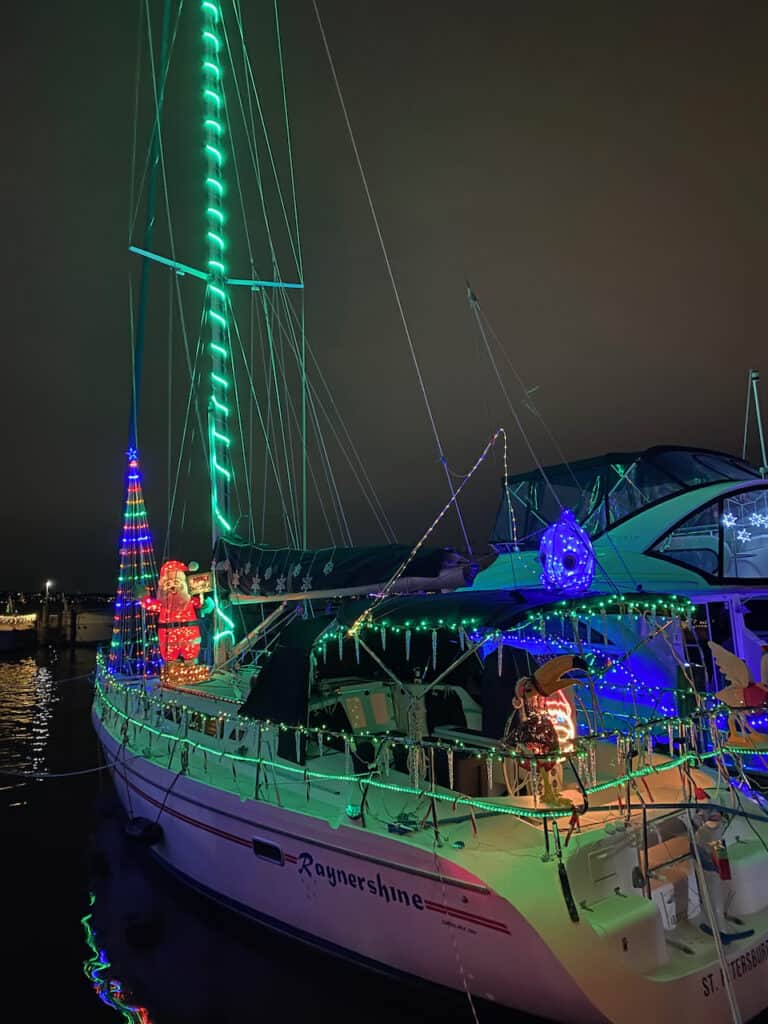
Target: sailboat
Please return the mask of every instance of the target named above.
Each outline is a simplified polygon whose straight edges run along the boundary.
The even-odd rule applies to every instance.
[[[186,883],[238,914],[364,965],[457,990],[465,995],[563,1022],[673,1022],[693,1013],[702,1022],[752,1019],[768,1005],[768,819],[760,795],[734,781],[729,765],[760,750],[723,725],[731,709],[692,678],[686,644],[698,631],[700,575],[676,524],[691,515],[689,536],[711,538],[682,497],[699,488],[700,505],[765,499],[765,485],[739,465],[719,484],[688,480],[659,491],[653,460],[611,458],[579,479],[587,508],[564,507],[553,471],[526,481],[506,473],[491,565],[428,542],[457,497],[426,517],[424,534],[411,544],[308,546],[305,514],[312,464],[307,462],[308,422],[317,426],[302,315],[289,303],[304,284],[279,273],[276,247],[269,244],[268,274],[237,278],[229,265],[227,168],[233,165],[231,98],[251,76],[240,5],[208,0],[183,15],[198,18],[206,253],[202,267],[154,250],[151,200],[162,152],[158,137],[177,25],[167,1],[153,81],[154,123],[147,167],[147,229],[140,247],[144,284],[155,263],[203,294],[200,339],[188,366],[193,389],[206,391],[205,413],[197,418],[197,445],[208,472],[212,552],[202,571],[168,534],[159,571],[145,503],[137,429],[146,293],[140,292],[119,575],[112,644],[98,656],[92,719],[132,836]],[[239,367],[238,288],[253,296],[268,339],[264,378],[270,397],[259,406],[263,430],[282,424],[281,446],[299,438],[298,488],[291,491],[269,444],[265,461],[285,510],[294,514],[282,546],[268,545],[238,504],[241,372],[249,393],[255,380]],[[638,515],[655,541],[672,530],[656,566],[694,566],[677,588],[638,584],[639,565],[624,565],[617,531]],[[273,384],[278,372],[292,370],[300,388],[295,401]],[[280,351],[273,323],[280,312],[298,331]],[[623,494],[629,506],[638,492],[646,496],[611,522],[602,521]],[[195,405],[189,405],[183,438],[195,427]],[[248,90],[240,111],[257,109]]]

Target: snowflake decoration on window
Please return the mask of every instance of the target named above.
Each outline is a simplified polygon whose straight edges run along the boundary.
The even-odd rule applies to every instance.
[[[285,592],[286,586],[286,579],[285,575],[280,575],[277,579],[275,588],[277,593],[281,593]]]
[[[725,513],[722,518],[722,524],[726,527],[732,527],[736,525],[737,519],[735,515],[731,513]]]
[[[768,516],[765,516],[759,513],[754,513],[750,515],[749,520],[750,524],[757,527],[764,527],[768,525]]]
[[[743,529],[737,532],[737,540],[742,542],[746,542],[750,540],[752,536],[750,532],[745,529]]]
[[[301,582],[301,592],[309,592],[312,588],[312,577],[308,574],[304,576]]]
[[[254,576],[252,580],[251,587],[251,591],[253,594],[257,594],[261,592],[261,579],[258,571]]]

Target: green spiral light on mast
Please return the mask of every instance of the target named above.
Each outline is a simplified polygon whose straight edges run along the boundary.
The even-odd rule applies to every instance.
[[[211,360],[208,430],[213,540],[232,531],[230,507],[230,486],[234,476],[230,456],[231,439],[229,433],[232,381],[228,294],[225,259],[226,243],[224,228],[226,219],[224,209],[225,185],[223,176],[225,124],[225,99],[223,89],[223,72],[220,57],[223,45],[221,8],[215,0],[204,0],[201,5],[203,57],[202,64],[203,86],[203,148],[207,165],[204,183],[206,196],[206,236],[208,283],[206,295],[205,323]],[[221,610],[214,582],[216,617],[215,647],[225,636],[233,636],[233,621]]]
[[[219,57],[223,46],[220,6],[211,0],[201,3],[203,56],[203,146],[207,164],[205,181],[206,201],[206,237],[208,281],[205,322],[212,362],[210,378],[211,392],[209,407],[209,461],[211,478],[212,510],[214,537],[231,532],[229,486],[233,477],[229,451],[231,443],[229,435],[231,354],[229,330],[229,303],[226,279],[224,223],[225,217],[223,206],[225,187],[223,176],[224,153],[222,143],[225,133],[225,100],[222,86],[223,72]]]

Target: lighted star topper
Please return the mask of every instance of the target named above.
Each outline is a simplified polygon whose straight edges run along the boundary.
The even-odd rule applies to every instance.
[[[539,556],[543,570],[540,581],[547,590],[557,590],[569,595],[577,595],[588,591],[591,585],[595,568],[595,557],[591,542],[586,532],[577,522],[573,510],[563,509],[558,521],[547,528],[542,537],[539,552]]]

